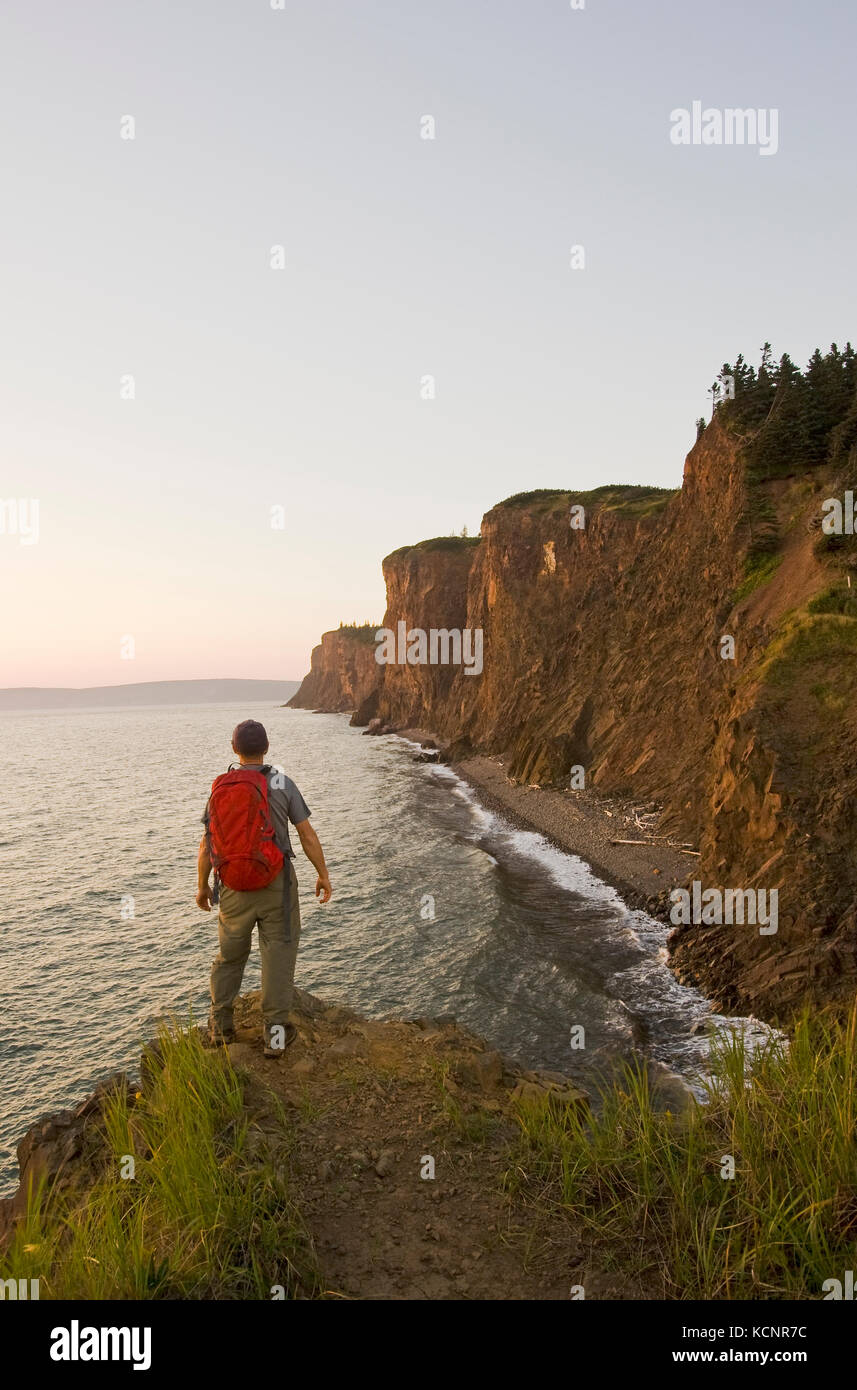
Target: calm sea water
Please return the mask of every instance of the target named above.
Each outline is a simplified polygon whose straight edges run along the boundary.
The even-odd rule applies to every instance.
[[[678,984],[665,965],[665,927],[630,910],[578,860],[487,812],[450,769],[415,763],[415,747],[398,738],[365,738],[345,718],[265,706],[197,705],[114,710],[7,713],[0,717],[0,1189],[7,1193],[16,1181],[15,1143],[34,1118],[86,1095],[99,1078],[120,1067],[135,1072],[141,1043],[165,1014],[207,1016],[207,975],[216,949],[216,916],[200,913],[193,901],[201,815],[211,781],[230,761],[229,733],[238,720],[253,715],[268,727],[272,761],[281,764],[305,794],[330,867],[335,896],[324,909],[313,900],[314,871],[299,851],[303,930],[296,983],[373,1016],[452,1014],[521,1062],[591,1079],[593,1070],[635,1047],[691,1077],[703,1065],[707,1043],[692,1025],[709,1017],[727,1027],[699,994]],[[244,988],[259,986],[259,956],[254,946]],[[570,1028],[584,1024],[586,1051],[570,1049]]]

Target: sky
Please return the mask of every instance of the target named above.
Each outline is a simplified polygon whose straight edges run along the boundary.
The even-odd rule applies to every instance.
[[[857,224],[851,105],[857,12],[835,0],[768,3],[570,0],[289,0],[5,1],[0,12],[0,303],[0,685],[84,685],[198,677],[301,678],[322,631],[351,620],[380,621],[385,605],[380,559],[395,547],[478,525],[489,506],[521,490],[628,482],[677,486],[717,369],[742,351],[755,363],[765,339],[803,364],[814,348],[855,337],[854,229]],[[777,144],[676,144],[673,111],[703,106],[777,112]]]

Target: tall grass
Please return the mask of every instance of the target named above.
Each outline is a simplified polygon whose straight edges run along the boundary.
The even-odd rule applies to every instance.
[[[33,1192],[28,1212],[2,1261],[4,1277],[39,1278],[42,1299],[271,1299],[274,1285],[282,1286],[287,1297],[312,1291],[316,1279],[310,1248],[287,1191],[282,1166],[247,1154],[248,1125],[241,1082],[224,1053],[204,1050],[197,1032],[163,1027],[151,1082],[132,1107],[124,1091],[113,1093],[102,1111],[107,1144],[94,1185],[73,1196]],[[134,1159],[134,1177],[122,1177],[129,1155]]]
[[[751,1076],[742,1038],[715,1041],[708,1101],[680,1117],[655,1110],[644,1066],[632,1065],[604,1093],[597,1115],[553,1114],[545,1105],[520,1107],[521,1146],[506,1181],[537,1203],[571,1213],[597,1247],[593,1258],[605,1257],[647,1283],[660,1297],[684,1299],[821,1298],[823,1282],[854,1268],[857,1253],[857,1009],[844,1024],[832,1016],[799,1020],[787,1048],[774,1040],[754,1059]],[[729,1156],[734,1160],[735,1177],[727,1177]]]

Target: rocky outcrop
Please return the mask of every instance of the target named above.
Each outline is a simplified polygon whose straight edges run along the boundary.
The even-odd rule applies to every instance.
[[[518,1137],[521,1105],[561,1116],[587,1110],[588,1097],[564,1074],[524,1070],[448,1017],[380,1021],[296,988],[292,1015],[298,1035],[282,1059],[265,1060],[259,991],[238,998],[235,1013],[236,1040],[225,1049],[241,1089],[246,1136],[239,1144],[251,1170],[288,1171],[289,1189],[307,1223],[324,1275],[321,1287],[347,1290],[352,1297],[423,1297],[430,1272],[439,1296],[501,1297],[522,1278],[521,1262],[531,1262],[529,1225],[517,1252],[493,1238],[501,1217],[508,1223],[509,1208],[500,1183],[510,1143]],[[146,1128],[138,1120],[169,1061],[156,1041],[142,1053],[139,1088],[121,1074],[109,1079],[75,1109],[46,1118],[31,1127],[19,1145],[20,1181],[17,1195],[0,1203],[0,1265],[5,1241],[26,1211],[29,1188],[47,1180],[46,1216],[71,1204],[84,1210],[92,1186],[116,1164],[102,1115],[105,1096],[125,1088],[134,1136]],[[445,1268],[435,1274],[426,1269],[427,1231],[444,1232]],[[528,1296],[559,1296],[544,1275],[523,1275]],[[425,1153],[437,1162],[437,1182],[419,1180]],[[378,1231],[396,1234],[379,1253],[375,1239]],[[474,1134],[484,1135],[474,1156]],[[444,1212],[436,1211],[442,1190]]]
[[[374,629],[344,627],[323,634],[320,644],[312,650],[310,671],[288,703],[288,707],[333,712],[345,712],[361,708],[365,715],[365,722],[374,715],[378,694],[380,669],[375,660]]]
[[[470,575],[482,547],[478,539],[449,537],[400,548],[381,562],[388,597],[383,626],[389,632],[397,632],[399,622],[423,632],[461,630],[467,626]],[[378,713],[384,723],[400,727],[432,727],[442,732],[460,727],[464,718],[460,692],[459,668],[449,664],[396,662],[380,667]]]
[[[30,1127],[17,1145],[19,1185],[15,1195],[0,1200],[0,1247],[14,1225],[26,1212],[30,1195],[36,1193],[43,1185],[50,1191],[63,1195],[72,1186],[93,1177],[103,1145],[102,1110],[106,1101],[117,1091],[126,1090],[131,1106],[138,1090],[123,1073],[116,1073],[100,1083],[93,1093],[74,1108],[44,1116]]]

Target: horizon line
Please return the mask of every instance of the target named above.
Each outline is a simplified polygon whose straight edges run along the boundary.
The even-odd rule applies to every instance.
[[[30,691],[73,691],[79,693],[96,690],[127,689],[166,684],[186,684],[207,682],[262,683],[273,684],[300,683],[305,677],[208,677],[190,678],[162,678],[154,680],[136,682],[114,683],[76,687],[63,685],[27,685],[0,687],[0,693],[6,693]]]

